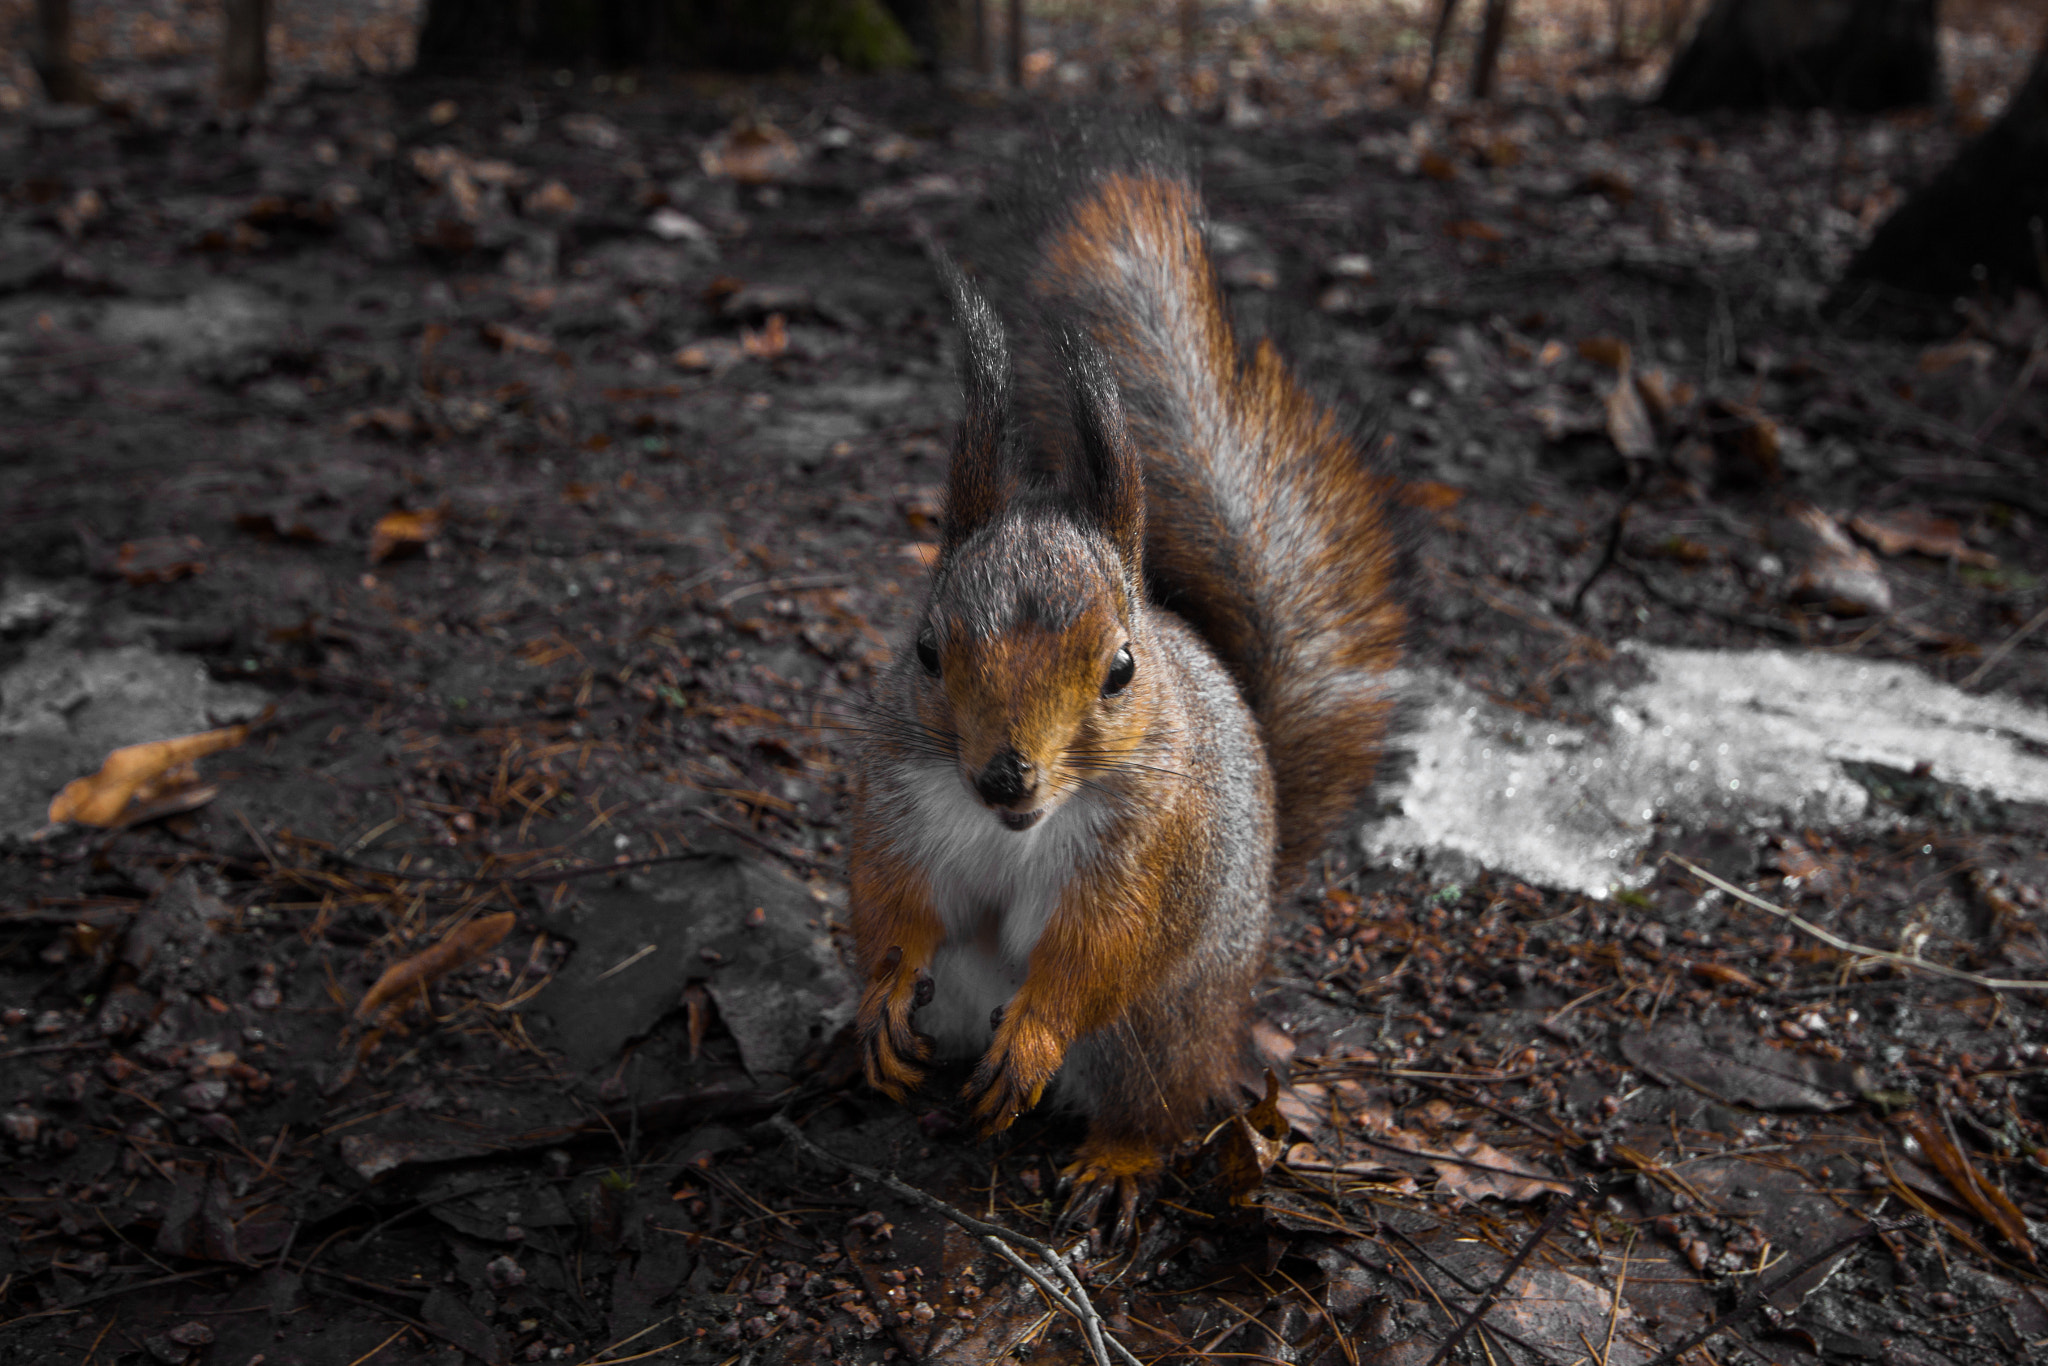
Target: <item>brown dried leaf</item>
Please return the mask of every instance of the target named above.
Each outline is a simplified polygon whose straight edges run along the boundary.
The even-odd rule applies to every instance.
[[[495,322],[486,322],[480,329],[482,338],[495,349],[501,351],[516,351],[539,355],[551,355],[555,349],[553,343],[538,334],[508,325]]]
[[[1922,373],[1932,375],[1939,374],[1960,364],[1967,364],[1979,370],[1987,366],[1996,358],[1996,349],[1988,342],[1975,338],[1966,338],[1926,348],[1918,357],[1917,366]]]
[[[1280,1087],[1276,1075],[1267,1071],[1265,1097],[1255,1105],[1231,1118],[1219,1140],[1219,1181],[1233,1202],[1241,1202],[1263,1183],[1266,1173],[1284,1152],[1290,1127],[1279,1106]]]
[[[1627,371],[1626,351],[1624,347],[1622,368],[1605,402],[1607,433],[1618,451],[1627,459],[1649,459],[1658,449],[1655,431],[1650,414]]]
[[[365,430],[394,440],[410,437],[420,432],[420,423],[412,412],[403,408],[386,406],[366,409],[350,415],[344,422],[344,430],[352,433]]]
[[[1891,612],[1892,596],[1889,584],[1875,558],[1866,550],[1854,544],[1830,515],[1811,505],[1799,505],[1792,510],[1793,525],[1804,534],[1804,558],[1787,588],[1791,601],[1818,605],[1839,616],[1881,615]]]
[[[525,196],[522,207],[528,217],[572,218],[580,208],[580,202],[575,194],[560,180],[551,179]]]
[[[715,178],[728,178],[743,184],[760,184],[786,178],[800,167],[804,159],[801,149],[786,133],[765,120],[743,119],[708,142],[700,153],[700,162],[705,174]]]
[[[202,559],[205,547],[197,538],[186,536],[164,536],[122,543],[111,564],[112,571],[132,585],[167,583],[202,573],[206,567]]]
[[[1462,1161],[1433,1160],[1431,1164],[1438,1174],[1438,1189],[1472,1201],[1490,1196],[1520,1203],[1544,1194],[1570,1195],[1571,1183],[1560,1181],[1532,1165],[1509,1156],[1470,1133],[1462,1133],[1451,1143],[1449,1153]]]
[[[1961,526],[1955,520],[1939,517],[1920,509],[1903,508],[1880,514],[1860,514],[1850,518],[1849,528],[1857,537],[1888,557],[1914,552],[1932,558],[1953,560],[1984,568],[1995,568],[1998,562],[1995,556],[1969,546],[1963,540]]]
[[[154,801],[197,778],[191,765],[200,757],[238,746],[247,739],[248,726],[238,725],[202,733],[130,746],[111,751],[97,774],[69,782],[53,801],[47,814],[50,822],[69,822],[104,827],[117,823],[132,801]]]
[[[1454,240],[1463,241],[1498,242],[1505,239],[1506,234],[1499,228],[1479,220],[1465,219],[1446,223],[1444,230],[1446,235]]]
[[[1577,345],[1578,354],[1583,358],[1613,370],[1625,377],[1631,366],[1631,348],[1627,342],[1614,336],[1602,334],[1582,339]]]
[[[1716,447],[1716,474],[1725,482],[1752,485],[1776,483],[1782,476],[1780,457],[1782,443],[1776,423],[1759,410],[1733,400],[1721,399],[1709,405],[1709,431]]]
[[[421,989],[495,948],[509,934],[516,921],[516,913],[508,911],[474,919],[458,927],[438,943],[387,968],[366,993],[353,1014],[359,1023],[380,1016],[416,989]]]
[[[788,350],[789,340],[784,314],[772,313],[767,318],[761,331],[741,330],[740,347],[745,356],[761,360],[773,359],[784,354]]]
[[[446,513],[439,509],[422,511],[394,511],[380,518],[373,531],[368,552],[369,563],[377,564],[406,548],[423,546],[437,538],[446,520]]]
[[[1915,1110],[1894,1117],[1894,1123],[1916,1140],[1923,1153],[1967,1207],[1977,1212],[2006,1242],[2023,1253],[2031,1261],[2038,1260],[2031,1243],[2026,1220],[2012,1200],[1975,1167],[1968,1157],[1950,1138],[1941,1125]]]

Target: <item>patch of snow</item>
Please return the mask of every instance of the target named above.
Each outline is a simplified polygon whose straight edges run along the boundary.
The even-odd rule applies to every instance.
[[[1970,696],[1905,665],[1789,651],[1730,652],[1627,645],[1650,668],[1648,681],[1597,697],[1604,732],[1545,722],[1505,708],[1444,675],[1424,675],[1415,685],[1429,699],[1408,739],[1414,764],[1388,797],[1392,814],[1366,832],[1368,855],[1396,866],[1417,859],[1438,867],[1484,866],[1533,882],[1599,894],[1648,879],[1640,858],[1658,825],[1849,826],[1870,816],[1870,795],[1842,766],[1872,762],[1910,771],[1925,763],[1934,778],[2009,800],[2048,803],[2048,714],[2005,699]]]

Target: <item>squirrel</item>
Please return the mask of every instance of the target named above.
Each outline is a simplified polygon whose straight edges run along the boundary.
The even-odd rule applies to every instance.
[[[1252,993],[1263,971],[1273,903],[1364,801],[1387,750],[1404,626],[1393,479],[1377,472],[1362,441],[1300,386],[1269,340],[1242,351],[1205,245],[1201,197],[1170,148],[1140,141],[1070,166],[1032,236],[1020,291],[1043,324],[1017,361],[998,313],[964,275],[948,266],[964,348],[964,415],[950,454],[941,542],[918,627],[878,683],[853,785],[850,904],[861,995],[854,1028],[868,1082],[900,1101],[938,1057],[979,1059],[962,1094],[985,1135],[1004,1129],[1045,1095],[1086,1117],[1087,1136],[1061,1181],[1070,1194],[1061,1222],[1093,1223],[1114,1191],[1120,1242],[1171,1151],[1254,1075]]]

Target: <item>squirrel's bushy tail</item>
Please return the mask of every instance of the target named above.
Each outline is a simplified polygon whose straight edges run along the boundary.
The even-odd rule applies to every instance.
[[[1362,805],[1384,758],[1396,706],[1388,674],[1400,657],[1407,616],[1395,592],[1398,552],[1392,480],[1376,471],[1352,429],[1302,389],[1269,341],[1242,350],[1206,250],[1200,198],[1190,178],[1166,160],[1142,155],[1062,174],[1067,189],[1041,224],[1030,288],[1051,315],[1080,323],[1110,358],[1146,469],[1146,575],[1157,598],[1196,627],[1229,668],[1262,725],[1277,790],[1280,837],[1278,880],[1285,888]]]

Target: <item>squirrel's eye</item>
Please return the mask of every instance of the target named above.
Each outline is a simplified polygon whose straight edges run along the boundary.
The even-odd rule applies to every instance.
[[[1128,644],[1124,644],[1119,650],[1113,660],[1108,674],[1102,687],[1102,696],[1111,696],[1121,692],[1133,679],[1135,672],[1135,660]]]
[[[939,677],[941,670],[941,663],[935,638],[932,632],[928,629],[916,637],[915,648],[919,663],[928,674],[935,678]]]

